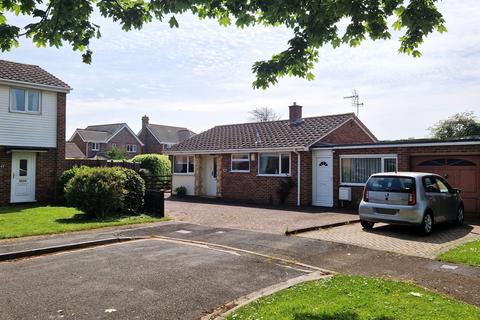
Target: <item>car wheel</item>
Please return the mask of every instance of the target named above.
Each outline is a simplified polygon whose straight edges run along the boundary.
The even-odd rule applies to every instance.
[[[464,221],[464,211],[463,207],[459,207],[457,213],[457,219],[456,217],[455,223],[458,225],[463,225]]]
[[[433,220],[433,215],[430,213],[426,213],[423,218],[421,226],[421,230],[420,230],[423,235],[430,235],[433,230],[434,221]]]
[[[373,228],[375,223],[373,222],[362,220],[360,222],[363,228],[363,229],[368,230],[374,229]]]

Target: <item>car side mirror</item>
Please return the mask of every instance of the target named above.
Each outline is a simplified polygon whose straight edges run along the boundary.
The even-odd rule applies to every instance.
[[[460,194],[461,192],[461,190],[457,188],[452,188],[451,191],[452,194]]]

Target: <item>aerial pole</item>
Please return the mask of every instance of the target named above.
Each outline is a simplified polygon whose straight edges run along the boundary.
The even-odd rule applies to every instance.
[[[364,106],[364,103],[360,103],[359,100],[359,98],[358,91],[354,89],[352,90],[352,94],[353,95],[344,97],[344,99],[351,99],[352,106],[355,108],[356,108],[356,112],[357,118],[359,115],[359,110],[361,106]]]

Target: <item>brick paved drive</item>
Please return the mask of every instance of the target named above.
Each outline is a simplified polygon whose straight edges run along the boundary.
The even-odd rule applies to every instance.
[[[279,207],[264,207],[252,206],[221,202],[216,200],[195,199],[191,201],[183,200],[182,201],[172,198],[166,200],[165,207],[168,215],[177,221],[187,222],[196,224],[216,227],[255,231],[278,234],[284,234],[286,230],[317,226],[322,226],[337,223],[345,223],[349,221],[356,221],[359,215],[343,212],[330,212],[317,208],[296,209],[298,208],[283,209]]]
[[[480,226],[476,225],[457,227],[450,225],[439,225],[431,236],[422,236],[417,234],[415,229],[409,227],[388,225],[384,224],[376,224],[374,229],[370,231],[364,231],[358,222],[354,224],[304,233],[298,235],[298,236],[335,242],[359,246],[367,248],[403,254],[428,258],[434,258],[443,252],[453,247],[465,242],[480,238]]]

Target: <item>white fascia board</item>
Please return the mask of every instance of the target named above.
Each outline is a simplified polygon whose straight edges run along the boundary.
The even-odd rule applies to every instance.
[[[171,155],[180,155],[203,154],[220,154],[243,153],[255,153],[278,152],[286,152],[305,151],[309,151],[309,149],[305,147],[295,147],[291,148],[272,148],[250,149],[234,149],[212,150],[206,150],[184,151],[171,151],[165,150],[164,153]]]
[[[142,145],[140,146],[144,146],[144,144],[137,136],[129,127],[128,125],[123,125],[120,129],[115,132],[110,138],[105,141],[105,143],[107,143],[112,139],[120,132],[124,129],[127,129],[131,135],[135,137],[135,139]]]
[[[0,79],[0,84],[2,84],[12,86],[19,86],[28,88],[37,89],[48,91],[60,92],[65,93],[69,93],[74,88],[67,88],[55,86],[41,84],[37,84],[28,82],[20,81],[5,79]]]
[[[382,144],[362,145],[340,146],[316,147],[311,150],[317,150],[328,149],[332,150],[351,149],[365,149],[376,148],[411,147],[421,147],[440,146],[463,145],[480,145],[480,141],[467,141],[463,142],[459,141],[455,142],[451,142],[445,141],[447,142],[436,142],[416,143],[394,144]]]

